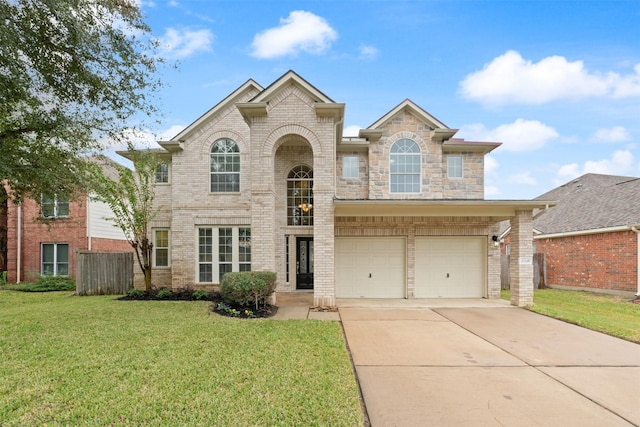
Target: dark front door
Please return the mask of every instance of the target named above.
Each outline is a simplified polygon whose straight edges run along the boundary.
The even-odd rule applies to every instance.
[[[313,289],[314,261],[314,243],[312,237],[297,237],[297,262],[296,289]]]

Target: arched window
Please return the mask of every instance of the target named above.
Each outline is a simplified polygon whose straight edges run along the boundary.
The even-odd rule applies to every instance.
[[[210,192],[240,192],[240,157],[238,145],[233,141],[229,139],[219,139],[213,145],[211,149],[211,155],[210,170],[211,174],[210,181]]]
[[[288,225],[301,226],[308,226],[313,225],[313,173],[312,169],[306,166],[301,165],[295,167],[289,172],[287,180],[287,215]]]
[[[420,193],[421,189],[421,152],[420,148],[416,142],[410,139],[405,138],[395,142],[391,148],[390,153],[390,193]]]

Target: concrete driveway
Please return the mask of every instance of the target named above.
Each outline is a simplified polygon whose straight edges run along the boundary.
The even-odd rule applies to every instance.
[[[372,426],[619,426],[640,425],[640,345],[635,344],[549,318],[516,307],[462,308],[364,308],[340,307],[339,311],[369,417]]]

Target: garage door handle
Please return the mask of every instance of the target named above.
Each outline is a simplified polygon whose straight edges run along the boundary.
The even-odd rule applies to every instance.
[[[449,273],[447,273],[446,277],[449,278]]]
[[[369,278],[372,278],[372,274],[370,272],[369,274]]]

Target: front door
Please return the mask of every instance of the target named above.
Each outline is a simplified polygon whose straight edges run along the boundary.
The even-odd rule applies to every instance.
[[[296,265],[297,269],[296,278],[296,289],[313,289],[314,261],[314,243],[312,237],[297,237],[297,261]]]

